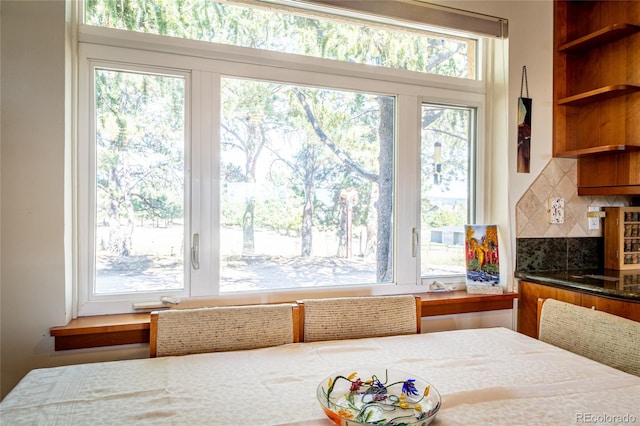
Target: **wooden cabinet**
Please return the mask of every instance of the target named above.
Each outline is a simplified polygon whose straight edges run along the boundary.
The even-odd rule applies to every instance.
[[[529,336],[537,338],[537,302],[538,298],[551,298],[573,304],[580,304],[580,294],[572,291],[537,284],[524,281],[521,281],[519,286],[518,309],[518,331]]]
[[[518,331],[531,337],[537,338],[537,302],[538,298],[551,298],[570,303],[596,309],[636,321],[640,321],[640,303],[611,299],[594,295],[539,284],[525,281],[521,281],[519,285],[518,312]]]
[[[605,243],[605,268],[619,270],[640,269],[640,207],[607,207],[605,209],[604,239]]]
[[[578,195],[640,194],[640,1],[579,1],[555,0],[554,5],[554,130],[553,154],[556,157],[578,158]]]

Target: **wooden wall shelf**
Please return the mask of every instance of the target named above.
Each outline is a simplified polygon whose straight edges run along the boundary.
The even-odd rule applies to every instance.
[[[625,84],[619,84],[615,85],[610,85],[599,88],[567,97],[558,100],[558,105],[573,106],[583,105],[592,102],[598,102],[615,97],[628,95],[629,94],[640,91],[640,86]]]
[[[595,47],[598,47],[608,43],[630,35],[640,31],[640,26],[627,23],[616,23],[574,40],[561,45],[557,50],[564,53],[577,53],[585,51]]]
[[[553,99],[553,157],[576,158],[578,173],[577,181],[578,195],[640,195],[640,65],[640,1],[574,0],[554,0]]]
[[[597,147],[587,148],[570,151],[566,151],[557,153],[554,157],[567,158],[576,158],[605,153],[616,152],[623,152],[640,151],[640,146],[632,145],[606,145]]]

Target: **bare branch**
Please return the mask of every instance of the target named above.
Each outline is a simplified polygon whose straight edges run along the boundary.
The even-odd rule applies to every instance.
[[[319,125],[318,121],[306,100],[305,96],[300,90],[296,88],[295,93],[303,108],[308,119],[320,141],[324,143],[341,161],[351,168],[357,173],[366,179],[373,182],[377,182],[379,178],[378,174],[366,170],[359,164],[349,157],[349,155],[336,145],[326,134]]]

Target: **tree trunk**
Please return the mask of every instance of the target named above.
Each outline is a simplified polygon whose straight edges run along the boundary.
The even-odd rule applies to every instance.
[[[376,253],[377,245],[377,236],[378,212],[376,207],[378,202],[379,193],[378,184],[374,182],[371,184],[370,199],[367,209],[367,220],[366,225],[367,235],[366,246],[364,256],[368,257]]]
[[[256,180],[256,163],[262,148],[264,139],[262,138],[260,125],[249,118],[247,119],[248,135],[246,142],[245,155],[245,182],[248,188],[252,192],[246,197],[245,204],[245,210],[242,221],[243,231],[243,253],[253,253],[255,249],[255,196],[253,193]]]
[[[305,158],[304,195],[304,202],[302,219],[301,240],[301,256],[308,257],[312,255],[312,242],[313,221],[315,194],[315,148],[312,146],[308,146],[306,152]]]
[[[380,142],[379,167],[379,175],[378,179],[379,193],[377,205],[378,224],[376,257],[377,265],[377,282],[389,282],[393,280],[392,259],[392,218],[393,174],[394,130],[393,126],[394,120],[394,99],[387,97],[378,97],[377,100],[380,107],[380,123],[378,131]]]
[[[108,186],[110,192],[109,213],[109,247],[112,252],[120,256],[129,256],[131,251],[131,237],[134,226],[134,218],[133,207],[129,196],[124,189],[118,171],[118,167],[112,167],[110,171],[110,180]],[[121,224],[120,209],[124,202],[129,216],[127,219],[128,223],[127,227],[123,228]]]
[[[121,251],[121,256],[127,256],[131,255],[132,249],[132,235],[135,228],[135,211],[131,199],[129,191],[124,191],[124,201],[125,207],[127,211],[127,226],[123,233],[123,239]]]
[[[245,205],[245,210],[242,221],[243,227],[243,253],[253,253],[255,249],[254,229],[255,207],[255,198],[252,196],[246,200]]]

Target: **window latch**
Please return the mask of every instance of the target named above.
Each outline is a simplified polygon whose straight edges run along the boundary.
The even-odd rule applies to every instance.
[[[419,234],[416,229],[417,228],[412,228],[412,257],[416,257],[417,256],[417,252],[419,245]]]

